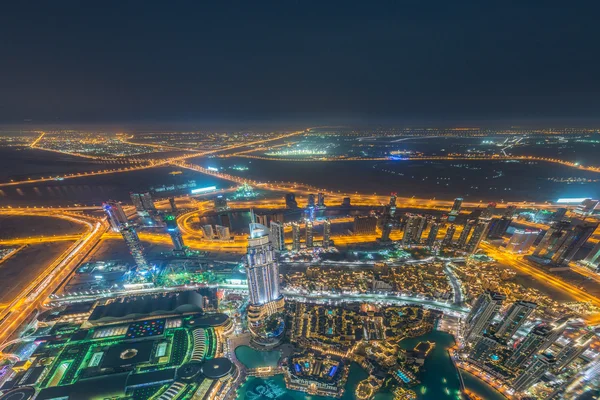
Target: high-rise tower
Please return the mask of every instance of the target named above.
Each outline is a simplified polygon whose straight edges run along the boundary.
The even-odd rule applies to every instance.
[[[301,247],[300,242],[300,227],[299,223],[294,221],[293,223],[292,221],[292,250],[295,251],[300,251]]]
[[[470,239],[465,246],[465,250],[469,253],[475,253],[477,250],[481,242],[486,235],[489,224],[489,220],[484,220],[482,219],[477,222],[474,229]]]
[[[127,224],[128,220],[126,215],[120,203],[116,201],[110,200],[103,204],[103,208],[107,215],[112,229],[113,231],[117,232],[120,230],[121,226]]]
[[[270,230],[274,247],[276,251],[284,251],[284,231],[283,224],[271,220],[270,225]]]
[[[323,245],[322,243],[323,248],[328,249],[331,244],[331,238],[330,240],[331,234],[331,223],[329,219],[330,218],[326,218],[323,224]]]
[[[165,215],[164,219],[168,233],[171,238],[174,248],[174,252],[184,252],[184,243],[182,235],[177,223],[175,216],[171,215]]]
[[[284,307],[284,299],[280,292],[279,275],[279,270],[271,240],[269,229],[263,225],[252,222],[250,226],[250,235],[248,242],[246,261],[246,268],[249,292],[249,305],[247,311],[248,325],[255,342],[262,345],[272,345],[277,343],[284,334],[284,320],[281,314]]]
[[[125,225],[121,227],[120,231],[128,247],[136,265],[140,270],[148,269],[149,266],[145,258],[144,254],[144,250],[137,233],[134,227]]]
[[[313,247],[314,232],[314,228],[313,221],[309,219],[307,219],[305,223],[305,243],[307,248],[309,248]]]
[[[448,228],[444,237],[442,241],[442,247],[445,248],[451,246],[452,244],[453,237],[456,230],[456,226],[453,224],[448,227]]]
[[[448,221],[454,221],[459,214],[460,214],[461,208],[462,206],[463,198],[456,198],[454,201],[452,208],[449,214]]]
[[[439,231],[441,225],[437,222],[433,222],[430,227],[430,231],[429,231],[426,243],[427,247],[432,248],[435,246],[437,235]]]
[[[467,240],[475,223],[475,220],[468,220],[463,227],[463,229],[460,235],[459,236],[457,243],[457,247],[462,248],[464,248],[467,242]]]
[[[479,337],[487,330],[501,306],[505,296],[495,292],[487,291],[480,295],[465,320],[465,337],[467,341],[471,341]]]

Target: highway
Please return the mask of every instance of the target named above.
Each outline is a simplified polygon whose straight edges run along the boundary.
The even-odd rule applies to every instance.
[[[0,344],[10,338],[13,334],[29,317],[34,310],[39,309],[50,294],[55,291],[74,270],[88,253],[94,248],[108,228],[108,224],[105,220],[97,221],[83,216],[77,221],[86,225],[88,229],[81,237],[52,263],[33,281],[5,308],[0,311]],[[69,218],[76,221],[74,217],[62,215],[59,218]]]

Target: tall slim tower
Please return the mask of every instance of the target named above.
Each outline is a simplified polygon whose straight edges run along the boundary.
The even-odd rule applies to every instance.
[[[569,263],[585,243],[592,235],[598,226],[598,223],[591,223],[583,221],[577,223],[569,233],[566,239],[553,256],[552,258],[552,262],[557,265],[568,265]]]
[[[321,192],[319,192],[317,196],[317,206],[320,208],[324,208],[325,206],[325,194]]]
[[[480,295],[465,320],[465,339],[470,342],[480,337],[488,328],[501,307],[503,300],[505,300],[505,296],[495,292],[487,291]]]
[[[402,246],[409,246],[415,244],[419,244],[423,232],[425,228],[426,221],[425,217],[418,215],[410,215],[407,222],[403,235],[402,242]]]
[[[313,223],[311,219],[307,219],[305,223],[305,236],[306,234],[305,241],[306,247],[309,248],[313,247],[314,232],[313,229],[314,228]]]
[[[103,208],[107,215],[111,226],[113,231],[119,232],[121,226],[127,224],[128,221],[120,202],[110,200],[103,204]]]
[[[569,230],[571,225],[569,221],[559,221],[554,223],[550,229],[545,234],[534,251],[533,256],[547,259],[551,259],[559,248],[560,248],[567,238]]]
[[[145,258],[144,254],[144,250],[136,231],[133,226],[127,226],[125,225],[121,227],[120,231],[128,247],[136,265],[140,270],[148,269],[149,266]]]
[[[175,214],[177,213],[177,208],[176,204],[175,199],[174,197],[169,197],[169,202],[171,209],[172,213]]]
[[[430,227],[430,231],[429,231],[426,244],[428,248],[433,248],[435,245],[438,233],[440,228],[440,224],[437,222],[433,222]]]
[[[383,242],[387,242],[390,240],[390,236],[392,229],[392,223],[391,208],[389,205],[385,207],[384,213],[382,219],[382,224],[381,228],[382,232],[381,239],[379,239]]]
[[[457,243],[457,247],[462,248],[464,248],[467,242],[467,240],[475,223],[475,220],[468,220],[463,227],[463,229],[458,239]]]
[[[300,227],[299,223],[294,221],[293,223],[292,221],[292,247],[293,251],[300,251],[301,247],[300,242]]]
[[[499,327],[496,332],[497,336],[506,340],[512,339],[512,337],[522,325],[537,306],[537,304],[526,301],[517,301],[511,305]]]
[[[171,238],[174,248],[174,252],[184,252],[184,243],[182,235],[177,223],[175,216],[171,215],[165,215],[164,219],[168,233]]]
[[[474,229],[470,239],[465,246],[465,251],[472,254],[476,252],[481,242],[486,235],[489,224],[489,220],[484,220],[482,219],[477,222]]]
[[[442,241],[442,247],[444,248],[448,247],[452,245],[453,237],[456,230],[455,224],[451,224],[448,228],[444,237]]]
[[[284,250],[284,231],[283,224],[273,221],[271,221],[270,225],[270,229],[273,242],[273,247],[274,245],[275,250],[280,252]]]
[[[452,208],[449,214],[448,220],[452,222],[456,219],[456,218],[460,213],[462,205],[463,199],[464,198],[456,198],[454,201]]]
[[[246,268],[249,291],[249,305],[247,311],[248,325],[255,342],[262,345],[272,345],[278,343],[284,332],[284,319],[280,315],[284,307],[284,299],[280,292],[279,275],[279,270],[271,240],[269,229],[263,225],[252,222],[250,226],[250,235],[248,242],[246,261]]]
[[[331,243],[331,238],[330,240],[331,234],[331,223],[328,217],[324,222],[323,227],[323,248],[328,249]]]

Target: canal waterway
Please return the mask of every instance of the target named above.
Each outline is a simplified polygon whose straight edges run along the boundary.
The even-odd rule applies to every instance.
[[[405,349],[412,349],[421,341],[435,342],[435,347],[431,352],[419,377],[421,384],[413,388],[417,393],[419,400],[454,399],[460,399],[460,381],[458,373],[449,355],[447,350],[454,345],[454,339],[452,335],[439,331],[434,331],[427,334],[414,338],[402,340],[401,346]],[[238,400],[265,400],[269,399],[284,400],[298,400],[302,399],[319,400],[325,400],[329,398],[320,396],[310,396],[302,392],[287,390],[282,374],[264,379],[250,376],[238,391]],[[276,365],[280,353],[276,351],[261,352],[246,346],[240,346],[235,350],[237,359],[249,368]],[[506,400],[503,396],[488,385],[474,376],[463,372],[463,379],[466,388],[487,400]],[[369,375],[357,364],[353,363],[350,367],[348,379],[342,399],[350,400],[355,398],[355,388],[361,380],[365,379]],[[393,395],[387,391],[383,391],[375,396],[375,400],[393,400]]]

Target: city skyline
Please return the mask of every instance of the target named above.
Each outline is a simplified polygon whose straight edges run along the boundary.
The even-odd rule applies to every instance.
[[[0,400],[265,400],[333,399],[350,400],[585,400],[600,397],[600,129],[596,41],[597,3],[519,2],[300,2],[208,3],[108,2],[89,4],[69,1],[7,4],[0,14],[2,60],[0,83]]]

